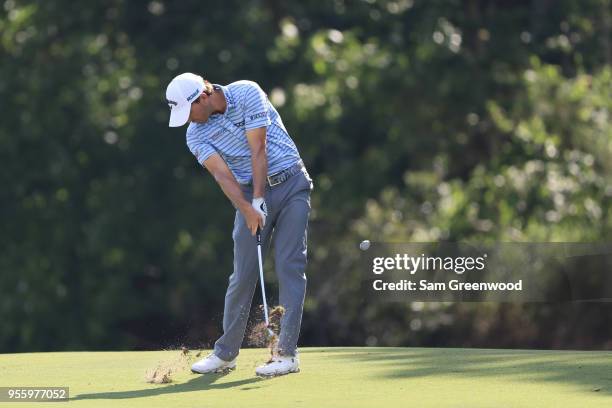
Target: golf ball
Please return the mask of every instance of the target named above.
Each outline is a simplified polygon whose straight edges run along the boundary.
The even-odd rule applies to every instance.
[[[360,243],[359,247],[362,251],[366,251],[370,246],[370,241],[368,240],[364,240]]]

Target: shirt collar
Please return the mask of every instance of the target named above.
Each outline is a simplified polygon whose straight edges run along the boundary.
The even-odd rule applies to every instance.
[[[223,92],[226,102],[227,105],[225,113],[226,114],[230,108],[233,108],[235,104],[234,101],[234,97],[232,93],[228,87],[222,85],[214,84],[214,86],[218,86]]]

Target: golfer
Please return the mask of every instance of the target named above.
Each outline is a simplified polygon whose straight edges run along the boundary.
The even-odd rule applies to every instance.
[[[223,322],[223,335],[216,341],[213,353],[192,365],[192,372],[209,373],[233,369],[243,340],[250,309],[258,278],[258,265],[256,231],[260,227],[263,256],[270,245],[270,238],[274,235],[275,267],[280,289],[279,300],[285,311],[282,321],[277,353],[269,362],[256,368],[256,375],[269,376],[299,372],[297,349],[306,285],[305,269],[307,262],[307,231],[312,183],[298,152],[279,115],[257,83],[245,80],[234,82],[225,86],[213,84],[193,73],[183,73],[172,80],[166,89],[166,98],[170,108],[169,127],[178,127],[190,122],[186,132],[187,145],[199,163],[209,171],[236,209],[232,238],[234,243],[234,261],[225,298]]]

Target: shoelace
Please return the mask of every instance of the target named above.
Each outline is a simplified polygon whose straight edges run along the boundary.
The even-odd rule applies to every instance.
[[[266,365],[276,362],[280,363],[283,361],[279,359],[275,360],[274,357],[271,357],[270,360],[269,360],[265,363]],[[292,361],[293,363],[293,358]]]

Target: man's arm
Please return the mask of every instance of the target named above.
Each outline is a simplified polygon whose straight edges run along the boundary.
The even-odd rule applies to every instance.
[[[244,197],[241,188],[233,175],[227,165],[219,155],[215,153],[205,160],[202,164],[212,175],[221,188],[224,193],[234,205],[244,216],[248,227],[253,235],[256,233],[257,227],[261,225],[263,220],[261,216]]]
[[[267,178],[268,166],[266,152],[266,126],[245,131],[251,153],[253,184],[253,198],[263,198],[264,196]]]

